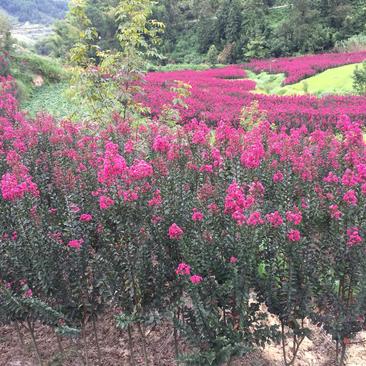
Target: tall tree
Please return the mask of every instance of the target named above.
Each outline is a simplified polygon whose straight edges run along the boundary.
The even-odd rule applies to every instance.
[[[284,52],[289,54],[298,52],[302,53],[322,51],[328,48],[332,45],[330,29],[321,23],[321,13],[314,5],[312,0],[293,0],[288,17],[279,25],[275,31],[276,43],[274,49],[277,56]]]

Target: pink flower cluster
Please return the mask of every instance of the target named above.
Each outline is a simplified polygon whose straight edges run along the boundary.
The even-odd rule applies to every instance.
[[[18,104],[15,95],[16,88],[14,79],[10,76],[6,77],[0,76],[0,117],[4,116],[5,117],[16,116],[18,108]],[[16,117],[20,118],[20,115]]]
[[[329,53],[313,55],[308,55],[297,57],[289,57],[265,60],[253,60],[244,66],[256,72],[266,71],[272,73],[285,73],[287,76],[283,84],[292,84],[330,68],[350,64],[363,62],[366,58],[366,51],[359,51],[361,52],[345,53]]]
[[[93,217],[92,215],[88,214],[83,214],[81,215],[79,220],[82,222],[88,222],[92,221]]]
[[[188,264],[184,263],[180,263],[177,268],[176,270],[176,274],[179,275],[190,275],[191,268]]]
[[[287,238],[288,236],[289,241],[295,242],[300,241],[301,237],[300,232],[297,230],[290,230],[288,233]]]
[[[168,233],[170,239],[176,240],[180,240],[183,236],[183,231],[177,224],[173,223],[169,228]]]
[[[110,207],[114,205],[114,200],[109,197],[105,196],[100,196],[99,201],[99,203],[100,209],[104,210],[109,208]]]
[[[359,228],[357,227],[353,227],[347,230],[348,239],[347,244],[350,247],[352,247],[360,244],[363,240],[359,233]]]
[[[201,283],[203,279],[202,276],[196,274],[192,275],[191,274],[191,268],[188,264],[184,263],[180,263],[175,271],[177,275],[185,275],[190,276],[190,282],[193,284],[197,284]]]
[[[227,189],[227,193],[224,204],[225,209],[225,213],[230,214],[234,220],[236,220],[239,225],[241,225],[247,222],[247,218],[244,213],[244,211],[249,209],[255,204],[255,200],[253,196],[249,195],[245,195],[243,188],[241,187],[234,181]],[[252,218],[252,222],[254,223],[255,218]]]
[[[38,186],[33,182],[31,177],[28,176],[24,177],[25,180],[19,183],[16,175],[9,173],[5,173],[1,179],[1,192],[4,200],[12,201],[23,198],[26,193],[29,193],[35,197],[39,196]]]
[[[78,240],[73,240],[69,241],[68,245],[70,248],[79,249],[80,249],[82,245],[84,242],[83,238]]]

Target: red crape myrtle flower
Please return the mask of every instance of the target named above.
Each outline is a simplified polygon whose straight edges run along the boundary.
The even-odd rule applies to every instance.
[[[190,275],[191,268],[188,264],[184,263],[180,263],[177,268],[176,270],[176,274],[179,275]]]
[[[350,190],[346,192],[343,197],[343,201],[344,201],[349,205],[357,205],[358,200],[356,194],[357,193],[353,190]]]
[[[194,275],[190,277],[190,282],[191,280],[192,284],[198,284],[204,279],[199,275]]]
[[[199,211],[195,208],[193,209],[192,220],[195,221],[202,221],[204,217],[204,215]]]
[[[357,245],[361,243],[363,239],[362,238],[359,233],[359,228],[357,227],[353,227],[347,230],[348,239],[347,244],[350,247],[352,247]]]
[[[88,222],[92,220],[93,218],[94,217],[90,214],[83,214],[81,215],[79,220],[82,222]]]
[[[277,171],[273,176],[272,178],[274,183],[278,183],[283,181],[284,177],[282,173],[283,172]]]
[[[106,196],[101,196],[99,199],[99,205],[101,210],[107,209],[113,205],[114,205],[114,200]]]
[[[183,231],[177,224],[173,223],[169,228],[168,234],[169,234],[170,239],[179,240],[181,239],[183,235]]]
[[[293,242],[301,241],[300,240],[301,236],[299,231],[297,230],[290,230],[287,235],[288,239]]]
[[[332,218],[337,220],[341,218],[342,214],[342,213],[339,209],[338,205],[334,204],[335,205],[330,205],[329,208],[330,214]]]
[[[279,212],[277,211],[273,212],[266,215],[266,220],[274,227],[278,227],[282,225],[283,223],[283,219]]]
[[[302,219],[302,213],[297,209],[294,210],[296,211],[287,211],[286,213],[286,217],[287,221],[294,223],[295,225],[299,225],[301,223]]]
[[[81,248],[81,246],[84,242],[83,238],[78,240],[73,240],[69,241],[68,246],[72,248],[79,249]]]

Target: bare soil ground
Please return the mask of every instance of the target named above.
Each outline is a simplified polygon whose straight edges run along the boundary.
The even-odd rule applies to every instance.
[[[36,336],[43,362],[42,366],[82,366],[86,364],[83,349],[79,341],[67,339],[62,339],[62,347],[64,351],[64,358],[62,359],[55,334],[47,327],[38,324],[36,328]],[[102,358],[102,366],[130,365],[129,360],[130,356],[127,333],[121,333],[117,330],[112,316],[106,316],[98,322],[98,333]],[[22,327],[21,332],[25,344],[23,348],[14,327],[0,327],[0,366],[38,366],[39,362],[34,351],[29,333]],[[334,365],[335,347],[330,338],[321,330],[311,325],[312,334],[310,339],[305,339],[299,352],[296,366],[329,366]],[[148,353],[150,366],[176,366],[174,351],[174,339],[172,329],[167,323],[148,330]],[[232,366],[283,366],[282,351],[280,345],[272,344],[245,357],[232,361]],[[347,366],[366,366],[366,332],[362,332],[351,344],[348,351]],[[89,329],[87,341],[89,350],[88,355],[89,366],[98,365],[97,350],[93,332]],[[144,364],[143,359],[142,345],[137,331],[133,334],[134,342],[134,353],[136,366]],[[180,351],[187,353],[188,349],[184,342],[180,342]]]

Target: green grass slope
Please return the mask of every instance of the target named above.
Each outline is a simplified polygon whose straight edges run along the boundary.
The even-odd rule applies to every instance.
[[[32,98],[23,102],[21,105],[22,109],[26,111],[33,117],[40,112],[45,112],[50,114],[57,118],[63,118],[68,117],[77,112],[77,106],[70,103],[67,99],[65,95],[67,88],[67,83],[59,83],[57,84],[53,84],[45,85],[37,89],[33,93]]]
[[[326,94],[348,94],[353,93],[353,73],[357,66],[359,67],[363,65],[361,64],[353,64],[329,69],[321,73],[292,85],[286,86],[285,89],[291,94],[298,92],[303,92],[307,89],[308,93],[313,94],[321,95]]]
[[[51,58],[37,55],[26,50],[18,50],[12,54],[10,63],[11,65],[10,73],[17,81],[19,97],[22,100],[28,100],[38,88],[34,82],[37,77],[41,77],[45,85],[62,82],[68,78],[68,74],[58,60]]]

